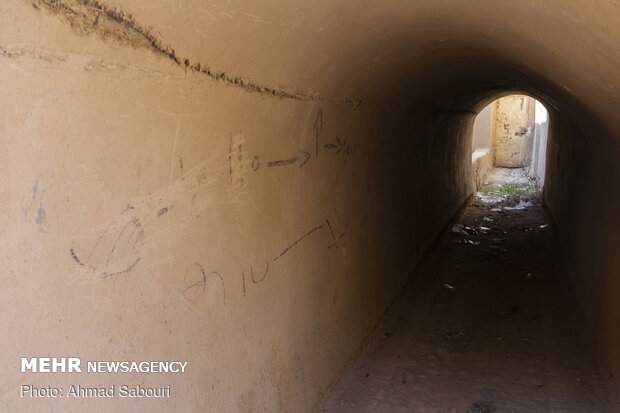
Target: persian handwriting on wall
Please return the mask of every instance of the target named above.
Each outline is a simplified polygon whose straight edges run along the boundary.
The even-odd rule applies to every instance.
[[[356,145],[350,143],[347,138],[343,138],[336,136],[335,141],[326,143],[322,145],[323,150],[334,151],[339,157],[341,166],[345,166],[348,160],[351,160],[357,149]],[[313,129],[315,133],[315,143],[316,159],[320,158],[319,157],[320,137],[323,130],[323,110],[319,109],[313,125]]]
[[[243,169],[243,134],[238,134],[230,137],[229,142],[228,158],[229,166],[229,177],[231,185],[240,184],[244,184]],[[260,160],[257,165],[260,166]]]
[[[329,240],[325,248],[330,249],[342,245],[349,223],[343,223],[335,210],[333,216],[326,218],[325,221],[307,231],[278,252],[274,257],[260,264],[253,263],[249,264],[249,271],[241,270],[240,274],[241,290],[242,296],[245,297],[251,285],[257,285],[266,281],[278,262],[289,253],[299,247],[316,233],[327,230]],[[205,294],[209,284],[213,288],[222,288],[222,304],[226,305],[226,284],[231,281],[227,279],[219,272],[215,271],[207,272],[201,263],[195,262],[188,266],[183,277],[183,287],[179,289],[179,293],[191,303],[195,304],[200,300],[200,296]],[[210,278],[215,280],[209,283]]]
[[[319,144],[320,132],[322,132],[323,128],[323,109],[319,109],[316,117],[314,122],[313,129],[315,133],[315,154],[317,160],[319,157]]]
[[[258,172],[263,167],[270,168],[274,168],[290,166],[295,166],[298,168],[304,167],[311,157],[310,153],[304,149],[298,149],[297,154],[279,159],[271,159],[264,162],[260,155],[246,156],[244,153],[244,138],[242,134],[238,134],[230,137],[229,142],[229,148],[227,157],[229,165],[229,179],[231,186],[243,185],[245,182],[245,170],[253,172]],[[251,159],[248,165],[244,165],[247,159]]]
[[[145,225],[152,218],[170,217],[171,201],[175,200],[175,212],[179,207],[177,201],[182,204],[182,197],[188,197],[187,202],[192,205],[194,213],[211,204],[206,200],[213,198],[212,190],[215,180],[207,181],[208,167],[206,161],[186,171],[180,153],[178,159],[182,175],[164,194],[154,195],[140,201],[136,209],[131,205],[97,237],[91,239],[90,243],[81,241],[70,249],[70,255],[77,264],[97,274],[99,278],[107,278],[130,273],[141,262],[145,236]],[[302,168],[310,162],[317,161],[322,153],[339,156],[341,166],[345,165],[355,152],[356,147],[345,138],[335,137],[331,139],[324,136],[325,113],[319,108],[313,123],[314,154],[302,147],[288,156],[268,158],[259,154],[246,155],[247,146],[243,133],[231,134],[228,141],[227,159],[229,184],[233,186],[246,184],[246,174],[268,169],[281,170],[288,168]],[[328,250],[343,245],[347,224],[340,221],[339,213],[335,212],[291,241],[289,245],[268,255],[262,263],[250,263],[241,272],[241,284],[244,297],[249,285],[256,285],[265,281],[285,256],[321,232],[329,234],[329,242],[325,244]],[[204,263],[197,261],[186,267],[179,293],[189,301],[194,302],[202,294],[218,285],[222,288],[223,298],[222,303],[226,304],[226,279],[219,271],[206,271]],[[325,156],[325,161],[329,162],[330,156]],[[221,175],[213,175],[217,179],[221,179]],[[173,219],[183,219],[179,216]]]
[[[179,213],[173,218],[178,226],[182,222],[187,224],[209,206],[209,202],[205,202],[206,195],[211,187],[211,182],[207,182],[207,166],[204,162],[185,172],[177,181],[161,190],[133,200],[118,217],[114,218],[111,223],[94,238],[86,235],[75,241],[69,251],[73,260],[82,267],[96,273],[100,278],[104,278],[126,274],[132,271],[140,262],[145,239],[145,234],[150,227],[152,236],[167,230],[161,225],[173,211],[179,209]],[[183,216],[181,211],[186,211]]]
[[[226,290],[224,280],[221,274],[215,271],[210,272],[207,274],[204,268],[200,263],[196,262],[188,266],[184,275],[184,283],[190,283],[188,285],[179,291],[182,295],[192,303],[198,300],[198,294],[206,292],[207,284],[210,279],[215,279],[214,283],[221,285],[223,297],[223,304],[226,304]]]
[[[341,166],[345,166],[348,160],[352,158],[355,152],[356,147],[352,145],[347,139],[341,139],[340,137],[336,137],[335,143],[328,143],[322,146],[326,149],[330,150],[334,150],[337,155],[339,155],[339,158]]]
[[[230,136],[229,141],[229,145],[227,157],[229,165],[229,178],[231,186],[242,185],[245,181],[244,175],[245,170],[257,172],[266,166],[267,168],[284,167],[292,167],[303,168],[312,158],[311,149],[298,148],[296,153],[289,156],[278,159],[269,159],[265,161],[263,156],[256,154],[246,155],[245,152],[246,145],[244,136],[240,133]],[[324,126],[324,114],[323,109],[319,109],[313,123],[314,151],[314,160],[318,160],[320,151],[332,152],[338,157],[340,165],[344,167],[348,161],[352,159],[357,149],[357,145],[351,143],[347,138],[343,138],[336,136],[333,140],[321,145]],[[244,167],[245,162],[250,164]]]
[[[346,235],[346,230],[348,227],[348,222],[342,222],[337,211],[335,209],[331,222],[329,217],[323,222],[304,233],[283,249],[272,259],[267,261],[262,265],[257,267],[254,263],[250,265],[250,269],[251,281],[255,284],[263,282],[275,264],[290,252],[300,247],[303,242],[309,239],[312,235],[321,231],[328,231],[330,240],[327,245],[327,249],[331,249],[343,244],[343,240]],[[241,275],[243,286],[243,295],[246,296],[246,279],[245,272],[242,271]]]
[[[337,210],[334,210],[334,214],[335,220],[333,220],[334,224],[330,223],[329,218],[326,219],[326,223],[329,229],[332,238],[332,242],[328,245],[328,249],[337,247],[341,244],[341,240],[345,237],[347,228],[348,228],[349,224],[348,222],[343,222]]]
[[[99,237],[92,248],[88,249],[84,252],[78,253],[74,247],[70,249],[71,256],[79,265],[90,269],[99,274],[99,278],[104,278],[118,275],[130,272],[138,263],[141,258],[136,255],[136,250],[143,244],[144,238],[144,230],[139,219],[131,215],[127,220],[122,220],[120,226],[116,223],[111,224]]]

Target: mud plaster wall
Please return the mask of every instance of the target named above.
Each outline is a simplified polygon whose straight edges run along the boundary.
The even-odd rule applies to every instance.
[[[117,10],[94,16],[79,3],[2,2],[0,155],[2,207],[0,234],[2,249],[1,329],[6,343],[0,356],[2,369],[2,411],[31,411],[50,408],[49,399],[19,399],[18,386],[26,381],[35,386],[108,386],[122,383],[172,387],[173,398],[146,403],[140,400],[54,399],[55,410],[78,411],[163,410],[229,412],[248,411],[309,411],[356,350],[411,272],[421,253],[468,195],[471,142],[458,131],[471,129],[471,119],[449,114],[412,122],[409,112],[380,105],[359,105],[347,99],[326,99],[220,75],[204,66],[188,65],[168,47],[136,31],[143,27]],[[188,372],[177,375],[22,375],[17,368],[21,356],[76,356],[86,360],[188,360]],[[425,202],[417,202],[416,193],[425,193]],[[428,173],[437,166],[443,174]]]
[[[620,169],[617,156],[620,150],[618,143],[610,131],[596,126],[596,121],[584,124],[571,121],[558,122],[553,117],[549,124],[548,152],[544,194],[545,202],[552,212],[561,238],[563,250],[574,286],[585,310],[602,340],[614,377],[619,385],[620,359],[620,310],[618,306],[618,295],[620,291],[620,236],[618,232],[620,203],[617,194],[609,190],[620,177]]]
[[[493,141],[495,137],[495,133],[491,134],[491,119],[493,116],[493,110],[494,104],[488,105],[476,115],[473,128],[472,147],[472,186],[476,189],[480,188],[493,167],[494,147]]]

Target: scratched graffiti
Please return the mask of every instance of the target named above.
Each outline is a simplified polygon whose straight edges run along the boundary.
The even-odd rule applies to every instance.
[[[265,280],[279,261],[289,253],[300,247],[305,242],[312,238],[313,234],[323,231],[328,232],[328,241],[325,248],[329,249],[336,248],[344,245],[347,230],[349,223],[342,220],[337,210],[323,221],[298,237],[287,246],[280,250],[274,258],[260,265],[252,264],[251,263],[249,273],[252,284],[259,284],[265,281]],[[246,271],[241,271],[242,293],[245,297],[248,287],[246,281]]]
[[[253,263],[249,265],[249,271],[240,270],[242,296],[245,297],[250,285],[257,285],[266,281],[276,263],[290,252],[298,248],[314,234],[325,230],[329,239],[325,247],[329,249],[339,246],[345,237],[349,222],[343,222],[337,210],[334,210],[334,214],[326,218],[323,222],[302,234],[285,247],[280,250],[274,258],[259,264]],[[186,267],[182,282],[183,287],[178,290],[182,297],[192,304],[198,303],[205,294],[208,288],[220,288],[222,292],[222,304],[226,305],[226,284],[223,275],[217,271],[207,272],[201,263],[195,262]]]
[[[245,181],[243,174],[244,172],[244,155],[243,151],[244,141],[244,136],[240,133],[233,136],[231,135],[229,139],[229,148],[227,157],[229,166],[229,173],[230,185],[233,186],[243,185]]]
[[[184,274],[183,282],[185,286],[179,290],[180,294],[191,303],[195,303],[199,301],[201,296],[205,294],[208,285],[213,285],[213,288],[221,288],[222,294],[222,303],[226,305],[226,288],[223,276],[217,271],[206,272],[203,266],[200,263],[196,262],[188,266]]]
[[[181,228],[180,221],[197,218],[200,212],[210,207],[217,198],[214,185],[223,177],[221,173],[212,172],[207,161],[188,168],[180,153],[172,161],[177,163],[181,176],[163,190],[135,201],[99,235],[86,242],[82,239],[70,249],[71,257],[78,265],[94,272],[102,279],[130,273],[140,262],[145,240],[145,228],[147,222],[153,233],[161,233],[162,225],[151,228],[153,222],[174,222],[175,228]],[[227,164],[218,164],[227,169],[230,187],[247,185],[246,177],[250,174],[273,169],[302,168],[311,162],[318,161],[320,153],[328,153],[332,156],[321,157],[321,162],[330,162],[335,156],[343,167],[354,155],[357,147],[349,139],[336,136],[330,137],[324,132],[325,116],[323,110],[319,109],[314,120],[312,132],[314,148],[308,149],[302,147],[286,156],[286,152],[276,156],[248,153],[248,147],[243,133],[231,134],[228,140]],[[348,222],[342,220],[339,212],[335,210],[325,218],[290,240],[288,244],[267,254],[262,262],[243,264],[240,272],[243,297],[250,288],[254,288],[270,279],[283,260],[292,252],[301,250],[307,242],[322,243],[328,251],[345,245]],[[226,285],[224,276],[218,271],[208,271],[196,260],[185,269],[178,292],[190,304],[198,303],[207,291],[221,290],[222,304],[226,304]],[[33,187],[33,202],[38,202],[37,194],[43,196],[36,181]],[[34,208],[28,203],[28,209],[23,207],[25,216],[30,216]],[[36,222],[42,226],[45,221],[44,211]]]
[[[323,110],[319,109],[313,125],[313,129],[315,133],[315,156],[317,160],[319,157],[319,147],[320,133],[322,132],[323,128]]]
[[[341,219],[340,215],[337,210],[334,210],[334,214],[331,222],[329,218],[326,219],[326,223],[329,229],[332,241],[327,247],[329,249],[338,247],[344,245],[344,239],[346,235],[346,231],[349,227],[349,223],[347,220],[346,222]]]
[[[295,164],[299,167],[303,167],[307,163],[310,158],[310,154],[307,150],[299,149],[299,155],[290,158],[278,160],[270,161],[267,164],[268,167],[273,167],[284,166],[288,165]]]
[[[347,161],[351,160],[355,152],[357,147],[353,145],[346,139],[341,139],[340,137],[336,137],[334,142],[325,144],[323,146],[326,150],[330,150],[335,151],[336,155],[338,155],[341,167],[346,165]]]
[[[274,262],[278,260],[299,244],[306,238],[315,232],[324,228],[326,224],[322,224],[313,228],[304,234],[283,250],[273,259]]]
[[[168,186],[162,188],[158,191],[131,200],[122,213],[98,233],[94,231],[95,235],[80,235],[72,244],[69,253],[75,263],[102,278],[112,277],[132,272],[139,264],[145,248],[146,233],[148,229],[153,241],[161,234],[169,234],[170,228],[166,223],[173,221],[175,230],[179,232],[191,225],[193,220],[210,207],[214,201],[212,186],[218,178],[218,174],[209,174],[208,162],[204,161],[190,168],[185,165],[181,168],[183,174]],[[151,243],[149,249],[156,247],[156,243]],[[179,164],[183,158],[179,157]]]
[[[245,183],[246,172],[258,172],[264,165],[268,168],[289,167],[301,168],[308,164],[311,159],[318,160],[321,151],[334,153],[340,165],[344,167],[354,156],[358,147],[348,139],[336,136],[332,139],[324,137],[324,114],[323,109],[318,109],[313,125],[314,149],[298,148],[296,153],[286,157],[271,159],[259,154],[247,154],[244,136],[240,133],[230,136],[227,157],[229,168],[229,179],[231,187],[236,187]],[[329,139],[328,143],[320,144],[324,139]]]
[[[144,230],[139,219],[133,216],[129,216],[126,220],[110,225],[97,239],[93,246],[82,251],[75,247],[70,249],[71,256],[76,263],[97,273],[100,278],[110,277],[128,273],[139,263],[140,257],[135,254],[144,241]],[[130,212],[132,208],[129,205],[126,212]]]

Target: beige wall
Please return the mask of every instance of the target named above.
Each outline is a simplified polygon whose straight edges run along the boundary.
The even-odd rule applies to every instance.
[[[495,137],[495,128],[492,128],[492,124],[491,119],[495,120],[495,110],[496,104],[493,102],[482,109],[476,116],[474,122],[472,142],[473,149],[472,156],[472,187],[476,190],[480,188],[484,183],[494,166],[494,157],[495,147],[494,143]]]
[[[312,407],[353,354],[414,267],[419,255],[468,195],[471,143],[458,135],[463,120],[452,116],[430,119],[425,131],[410,133],[416,122],[403,123],[406,114],[377,105],[362,106],[316,98],[297,99],[244,89],[177,66],[150,51],[77,34],[43,7],[13,3],[1,6],[4,17],[15,19],[10,28],[3,28],[2,103],[2,246],[6,253],[0,270],[6,287],[1,291],[3,335],[10,338],[1,355],[2,370],[14,372],[2,376],[2,409],[18,412],[49,408],[49,400],[18,398],[18,384],[108,386],[113,384],[172,385],[174,398],[150,403],[122,400],[56,400],[54,407],[66,411],[135,409],[152,412],[152,404],[168,409],[221,412],[252,411],[305,411]],[[38,375],[17,373],[20,356],[69,355],[88,360],[189,360],[188,373],[169,377],[112,375]],[[416,178],[437,165],[448,173],[420,182]],[[424,193],[428,204],[414,203],[416,190]],[[417,153],[429,153],[434,157],[411,163]]]
[[[522,95],[510,95],[502,98],[495,102],[496,107],[493,122],[493,127],[495,128],[494,139],[494,165],[502,167],[525,167],[530,165],[532,158],[532,152],[534,140],[535,128],[535,99]]]
[[[19,384],[63,386],[78,380],[72,375],[32,375],[18,373],[19,356],[70,355],[89,360],[181,359],[190,361],[188,373],[171,377],[79,375],[82,385],[139,384],[172,385],[176,396],[155,406],[183,411],[310,411],[355,351],[414,268],[419,256],[471,192],[471,132],[475,113],[495,98],[519,90],[547,103],[552,121],[546,197],[573,265],[573,274],[615,369],[619,374],[618,293],[618,197],[612,186],[620,178],[618,136],[620,14],[612,3],[552,1],[527,5],[481,1],[389,1],[378,8],[374,2],[244,2],[159,1],[12,0],[0,2],[0,177],[0,232],[2,289],[0,293],[0,328],[5,339],[0,361],[0,406],[7,411],[32,411],[50,407],[47,400],[18,398]],[[152,412],[153,404],[122,400],[62,400],[55,400],[54,408],[64,411],[137,409]]]
[[[473,134],[473,148],[477,149],[485,148],[490,149],[491,123],[491,105],[487,105],[486,107],[477,114],[474,125]]]
[[[549,133],[547,163],[544,192],[545,202],[552,212],[559,233],[570,274],[584,310],[589,316],[605,347],[617,383],[620,370],[620,307],[618,299],[620,291],[620,236],[617,230],[620,206],[620,197],[611,189],[620,177],[620,169],[617,155],[620,149],[612,131],[596,125],[596,119],[563,120],[556,114],[549,122]]]
[[[532,161],[530,165],[530,172],[532,176],[536,178],[536,183],[540,189],[544,185],[545,175],[546,159],[547,141],[549,126],[549,121],[541,122],[536,124],[536,131],[534,143],[532,151]]]

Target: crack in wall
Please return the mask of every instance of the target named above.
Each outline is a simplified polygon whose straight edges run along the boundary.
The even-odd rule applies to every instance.
[[[339,100],[322,98],[317,94],[311,94],[301,91],[290,92],[286,90],[274,88],[256,83],[238,76],[215,70],[206,65],[199,62],[191,62],[190,59],[178,56],[172,46],[166,43],[151,32],[149,28],[141,24],[130,14],[117,7],[110,7],[98,0],[35,0],[30,4],[37,9],[43,8],[55,15],[60,17],[77,33],[81,35],[97,35],[106,40],[114,40],[125,46],[150,50],[161,56],[166,58],[176,65],[187,70],[205,75],[216,81],[222,81],[233,86],[240,87],[250,92],[277,97],[303,101],[322,100],[337,102],[353,105],[357,109],[365,102],[360,99],[349,99]]]

